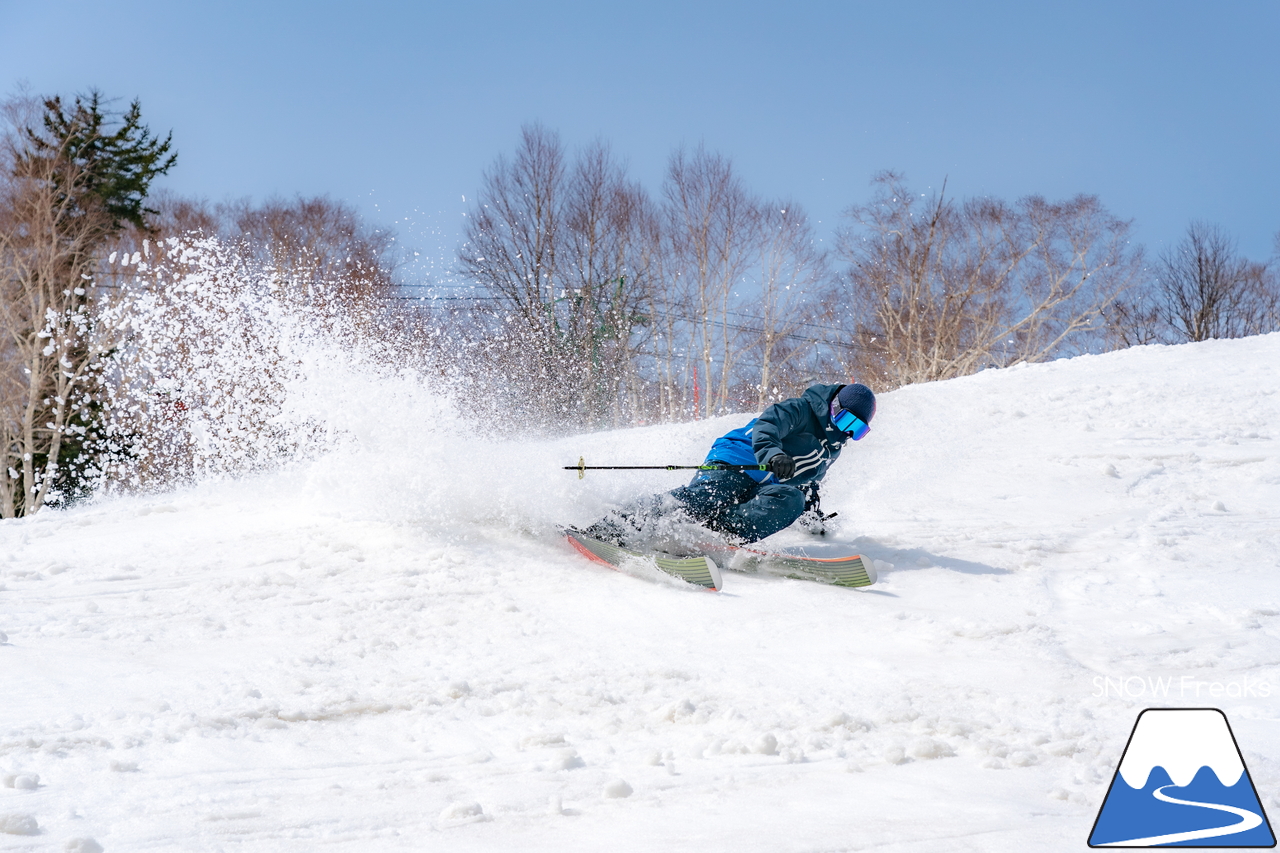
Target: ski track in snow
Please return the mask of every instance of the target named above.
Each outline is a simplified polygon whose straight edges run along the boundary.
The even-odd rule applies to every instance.
[[[883,394],[871,437],[848,448],[824,485],[824,509],[840,511],[838,538],[892,567],[867,591],[726,572],[723,594],[696,593],[672,581],[628,577],[588,563],[554,536],[555,523],[587,523],[616,501],[683,482],[675,472],[561,472],[584,454],[588,464],[698,462],[711,439],[745,417],[492,446],[459,427],[404,431],[380,424],[352,427],[361,445],[291,470],[146,497],[118,498],[0,525],[0,529],[0,850],[65,850],[72,839],[93,839],[106,850],[489,850],[494,849],[1004,851],[1082,849],[1137,712],[1147,706],[1223,707],[1266,807],[1280,807],[1280,450],[1280,334],[1251,339],[1137,349],[982,374]],[[1168,697],[1101,695],[1096,678],[1173,678]]]

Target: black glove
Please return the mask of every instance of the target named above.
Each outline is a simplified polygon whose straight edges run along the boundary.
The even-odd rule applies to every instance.
[[[780,453],[770,459],[767,464],[770,471],[781,481],[789,479],[794,475],[795,469],[795,463],[794,459],[785,453]]]

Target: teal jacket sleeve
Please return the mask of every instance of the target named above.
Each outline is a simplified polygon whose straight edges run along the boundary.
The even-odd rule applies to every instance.
[[[807,402],[800,398],[793,398],[769,405],[755,422],[752,437],[752,448],[760,464],[768,464],[769,459],[785,451],[781,443],[792,432],[808,428],[813,416],[812,410]]]

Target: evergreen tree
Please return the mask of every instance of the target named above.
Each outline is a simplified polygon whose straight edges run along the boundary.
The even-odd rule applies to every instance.
[[[168,172],[176,164],[177,154],[171,153],[172,132],[161,141],[142,123],[140,102],[135,99],[127,111],[120,115],[120,124],[112,133],[107,126],[113,117],[103,110],[101,94],[95,90],[85,97],[77,96],[69,110],[59,96],[44,99],[43,130],[24,128],[28,144],[27,157],[59,161],[60,168],[49,170],[60,193],[66,196],[68,216],[80,216],[101,210],[106,213],[103,240],[128,224],[145,230],[145,216],[157,212],[143,206],[153,179]],[[74,182],[67,179],[69,171],[79,177]]]

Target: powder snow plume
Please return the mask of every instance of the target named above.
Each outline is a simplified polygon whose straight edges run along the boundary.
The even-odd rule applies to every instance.
[[[99,490],[106,495],[280,472],[312,499],[329,499],[348,510],[383,514],[431,525],[491,523],[518,529],[544,528],[556,520],[546,501],[532,500],[523,484],[530,469],[550,466],[554,449],[523,434],[518,424],[504,419],[494,401],[511,389],[488,390],[459,378],[447,361],[430,357],[440,352],[440,340],[424,342],[353,305],[309,302],[286,282],[248,260],[233,245],[210,237],[167,241],[125,294],[109,305],[99,325],[122,341],[102,368],[106,414]],[[570,494],[567,476],[558,491]]]

